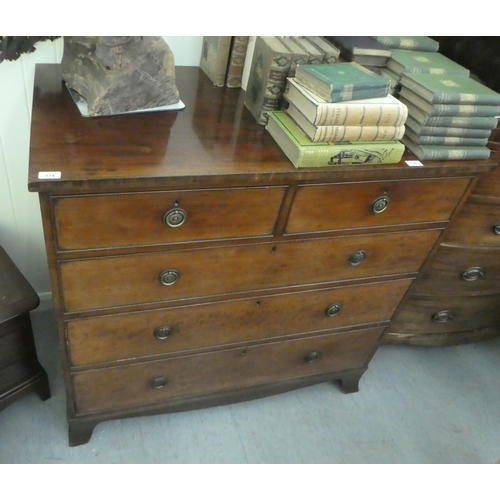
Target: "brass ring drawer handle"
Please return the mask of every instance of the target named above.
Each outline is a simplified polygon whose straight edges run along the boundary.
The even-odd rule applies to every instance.
[[[313,351],[306,355],[304,359],[305,362],[311,363],[315,361],[319,358],[319,353],[315,351]]]
[[[496,223],[493,227],[493,231],[496,235],[500,235],[500,221]]]
[[[164,340],[168,338],[172,335],[172,331],[171,327],[167,326],[161,326],[157,328],[156,328],[153,333],[154,337],[159,340]]]
[[[471,267],[462,273],[461,278],[465,281],[472,282],[470,281],[475,281],[479,279],[484,276],[484,272],[482,268],[480,267]]]
[[[341,303],[337,303],[331,305],[326,308],[325,312],[328,317],[332,317],[337,315],[341,310],[342,309],[342,305]]]
[[[164,224],[172,228],[176,228],[182,226],[186,222],[187,218],[187,212],[180,208],[175,207],[165,213],[163,220]]]
[[[348,258],[349,263],[353,266],[357,266],[358,265],[366,259],[367,255],[367,253],[363,250],[359,250],[350,255],[349,260]]]
[[[382,196],[377,198],[372,202],[371,207],[371,213],[374,214],[379,214],[385,211],[388,207],[390,202],[389,197],[385,196]]]
[[[453,317],[449,311],[446,310],[435,313],[431,319],[435,322],[444,323],[453,320]]]
[[[160,389],[166,386],[167,384],[167,380],[166,378],[162,376],[158,376],[158,377],[153,378],[150,383],[151,387],[155,389]]]
[[[175,284],[180,278],[180,274],[177,270],[171,269],[162,272],[159,276],[159,280],[162,285],[166,286],[170,286]]]

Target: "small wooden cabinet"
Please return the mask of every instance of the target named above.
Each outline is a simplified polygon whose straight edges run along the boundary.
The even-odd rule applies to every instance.
[[[265,130],[244,107],[241,89],[216,88],[198,68],[177,68],[177,81],[186,109],[176,113],[148,113],[92,119],[81,118],[61,80],[57,65],[37,66],[32,126],[29,190],[39,191],[67,391],[70,445],[86,443],[97,423],[109,419],[188,409],[245,400],[330,380],[339,380],[345,393],[354,391],[398,305],[472,187],[478,174],[494,168],[494,162],[434,162],[415,169],[404,164],[296,170]]]
[[[43,401],[51,397],[47,374],[38,360],[33,334],[31,320],[29,312],[39,306],[39,298],[35,291],[21,273],[4,249],[0,246],[0,411],[29,392],[35,391]]]

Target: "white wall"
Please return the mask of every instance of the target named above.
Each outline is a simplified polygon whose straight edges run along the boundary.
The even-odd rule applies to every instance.
[[[63,40],[59,39],[53,42],[44,42],[37,44],[35,53],[22,55],[17,61],[3,61],[0,65],[0,244],[6,251],[42,298],[42,308],[50,304],[50,286],[40,213],[37,193],[28,193],[27,184],[30,126],[35,63],[60,63],[63,51]],[[198,66],[201,53],[202,37],[195,36],[179,37],[164,37],[172,51],[177,65],[182,66]]]

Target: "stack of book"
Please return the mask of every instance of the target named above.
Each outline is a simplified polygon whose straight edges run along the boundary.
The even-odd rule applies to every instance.
[[[259,124],[263,125],[267,124],[269,111],[282,109],[283,95],[286,85],[287,78],[294,75],[297,67],[301,64],[335,64],[340,54],[339,50],[328,42],[322,37],[264,37],[259,36],[256,38],[244,103]]]
[[[391,55],[391,49],[377,40],[376,37],[366,36],[328,36],[327,39],[339,49],[344,60],[351,62],[356,62],[362,65],[377,68],[386,66],[388,60]]]
[[[391,56],[393,50],[417,51],[424,52],[437,52],[439,49],[439,42],[427,36],[375,36],[374,38],[380,43],[391,49]],[[397,96],[399,93],[401,75],[388,68],[387,65],[380,69],[380,74],[391,80],[391,94]]]
[[[406,106],[389,94],[389,81],[356,63],[352,62],[329,65],[297,65],[295,78],[289,78],[284,97],[289,104],[285,111],[270,112],[267,129],[296,167],[323,167],[336,165],[398,163],[403,155],[404,146],[400,141],[404,133],[407,114]]]
[[[422,73],[447,74],[465,76],[469,76],[470,73],[468,69],[460,65],[442,54],[437,52],[419,50],[393,49],[383,75],[391,79],[394,83],[396,91],[394,95],[398,96],[401,85],[401,79],[403,74],[408,73]]]
[[[404,73],[401,80],[400,100],[409,108],[405,134],[402,141],[413,154],[421,160],[472,159],[486,159],[491,155],[487,146],[488,140],[492,132],[497,126],[500,115],[500,94],[492,90],[470,77],[445,74]]]

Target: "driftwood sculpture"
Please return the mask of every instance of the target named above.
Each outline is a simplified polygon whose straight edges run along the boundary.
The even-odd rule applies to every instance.
[[[179,103],[179,93],[175,83],[175,70],[174,57],[168,45],[161,36],[129,36],[101,37],[64,37],[64,52],[61,64],[63,77],[69,87],[86,99],[90,116],[112,115],[129,111],[144,110]]]

